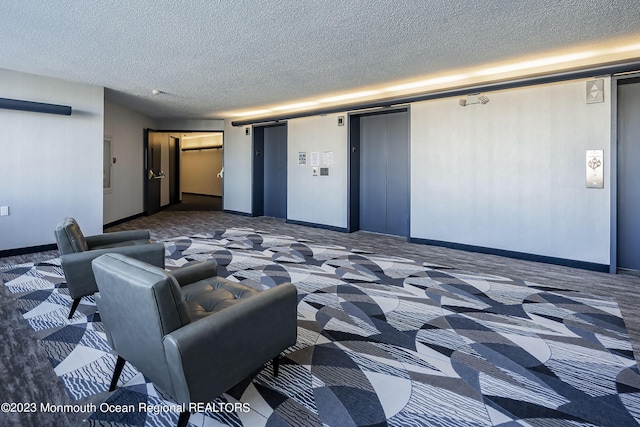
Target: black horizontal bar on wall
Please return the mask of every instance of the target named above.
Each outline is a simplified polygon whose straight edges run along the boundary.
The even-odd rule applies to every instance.
[[[220,146],[203,146],[205,147],[201,147],[185,148],[181,149],[181,151],[197,151],[206,150],[217,149],[221,149],[224,147]]]
[[[43,103],[37,102],[20,100],[4,98],[0,98],[0,108],[5,109],[24,111],[31,112],[64,115],[70,116],[72,113],[72,107],[63,105]]]
[[[483,84],[456,87],[443,90],[411,95],[402,96],[329,107],[313,110],[249,119],[232,121],[232,126],[242,126],[282,121],[297,118],[377,108],[383,108],[428,100],[467,95],[471,93],[503,90],[543,84],[554,83],[576,79],[603,76],[636,71],[640,70],[640,60],[636,59],[631,61],[616,62],[598,66],[571,70],[558,73],[537,75],[516,79]]]

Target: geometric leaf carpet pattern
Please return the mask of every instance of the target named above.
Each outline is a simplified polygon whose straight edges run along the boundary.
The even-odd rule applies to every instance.
[[[266,233],[247,228],[237,228],[166,240],[166,267],[170,270],[194,262],[216,258],[219,275],[261,290],[291,281],[298,290],[298,342],[284,353],[278,378],[268,368],[231,389],[191,418],[190,425],[269,426],[620,426],[640,425],[640,377],[622,316],[615,301],[508,278],[475,274],[395,257]],[[85,298],[71,321],[66,319],[71,301],[58,258],[46,262],[19,265],[0,271],[1,278],[49,356],[49,360],[72,398],[80,399],[107,391],[115,362],[92,298]],[[167,408],[173,401],[127,363],[116,391],[106,399],[109,404],[126,406],[145,402],[152,408]],[[116,414],[98,410],[89,416],[86,424],[118,426],[175,425],[179,413],[159,410]]]

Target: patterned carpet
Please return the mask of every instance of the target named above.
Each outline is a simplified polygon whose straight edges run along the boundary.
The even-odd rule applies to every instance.
[[[471,274],[440,266],[420,264],[407,259],[327,245],[245,229],[237,228],[165,241],[168,270],[213,257],[219,262],[219,274],[262,290],[290,280],[298,289],[298,341],[284,356],[279,377],[273,377],[269,368],[240,384],[190,419],[190,425],[273,426],[496,426],[500,425],[563,426],[621,426],[640,425],[640,378],[625,326],[616,303],[587,295],[499,277]],[[176,424],[178,413],[170,409],[171,400],[127,363],[116,392],[105,395],[116,359],[109,351],[100,319],[92,300],[86,297],[72,321],[66,320],[70,300],[58,259],[0,270],[0,278],[18,301],[18,306],[44,346],[55,371],[73,399],[82,402],[103,392],[107,403],[123,408],[146,402],[153,410],[118,413],[98,410],[88,415],[88,425],[132,426]]]

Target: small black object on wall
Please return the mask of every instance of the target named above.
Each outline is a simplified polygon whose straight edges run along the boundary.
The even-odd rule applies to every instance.
[[[63,105],[52,104],[36,102],[19,100],[4,98],[0,98],[0,108],[32,112],[53,114],[70,116],[72,113],[72,107]]]

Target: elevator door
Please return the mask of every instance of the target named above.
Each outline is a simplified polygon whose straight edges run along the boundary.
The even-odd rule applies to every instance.
[[[408,236],[409,222],[409,158],[408,111],[364,116],[360,117],[360,229],[379,233],[402,236]]]
[[[618,215],[617,222],[617,263],[619,268],[640,271],[640,79],[634,79],[627,82],[621,80],[618,84],[618,130],[617,177],[618,181],[617,208]]]
[[[264,215],[279,218],[286,218],[287,196],[287,126],[271,126],[264,128]]]

